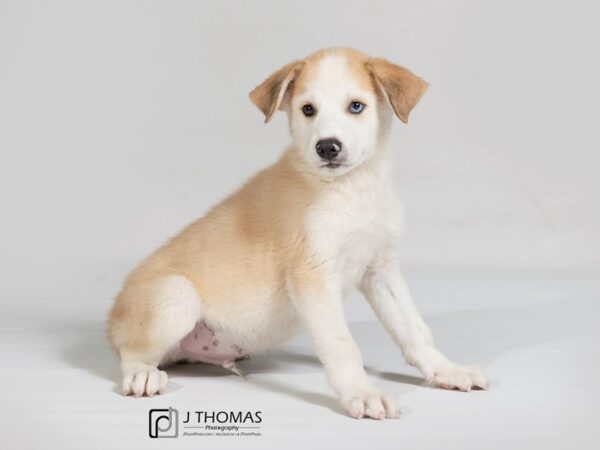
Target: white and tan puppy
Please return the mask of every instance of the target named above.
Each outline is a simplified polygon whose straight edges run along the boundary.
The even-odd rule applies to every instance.
[[[363,360],[344,317],[343,301],[355,288],[361,291],[410,364],[420,369],[428,381],[442,387],[468,391],[473,387],[487,388],[487,379],[477,366],[461,366],[450,361],[435,348],[430,330],[416,309],[398,267],[396,248],[401,230],[400,208],[395,195],[389,133],[394,114],[404,123],[426,89],[427,83],[406,69],[379,58],[372,58],[352,49],[328,49],[282,67],[251,92],[250,97],[268,121],[278,109],[287,112],[293,142],[276,163],[257,174],[241,188],[148,257],[128,276],[108,319],[108,335],[121,360],[124,395],[151,395],[164,392],[168,375],[157,368],[179,360],[204,361],[236,370],[235,359],[276,346],[305,327],[314,339],[316,351],[341,402],[353,417],[394,418],[400,415],[392,398],[371,385],[363,367]]]

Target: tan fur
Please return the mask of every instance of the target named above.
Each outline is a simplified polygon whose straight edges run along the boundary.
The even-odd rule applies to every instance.
[[[374,81],[372,77],[367,69],[366,64],[369,58],[368,56],[354,49],[348,48],[337,48],[321,50],[312,54],[302,61],[304,64],[301,71],[297,76],[293,84],[293,95],[301,94],[304,90],[307,81],[313,78],[316,69],[321,59],[328,56],[337,55],[343,56],[348,66],[348,68],[356,80],[367,90],[377,91]]]
[[[156,294],[169,277],[183,276],[192,284],[202,304],[202,317],[225,323],[229,315],[245,321],[245,311],[258,307],[246,297],[249,292],[264,293],[265,302],[286,302],[286,287],[301,291],[324,292],[327,287],[323,267],[329,262],[319,260],[309,252],[303,226],[305,215],[310,205],[318,199],[327,183],[320,179],[306,175],[299,167],[302,163],[296,153],[286,152],[278,162],[257,174],[240,189],[213,208],[203,217],[190,225],[145,260],[130,274],[116,300],[108,318],[108,335],[113,347],[120,352],[152,355],[154,347],[161,348],[162,335],[153,334],[165,318],[165,300]],[[276,110],[284,107],[294,95],[303,91],[306,81],[310,79],[322,58],[338,54],[343,56],[352,75],[364,89],[373,91],[379,99],[384,100],[382,87],[387,94],[398,117],[406,121],[408,114],[424,90],[427,84],[407,70],[351,49],[340,48],[319,51],[302,60],[289,63],[274,73],[250,93],[250,98],[263,113],[267,123]]]
[[[159,318],[158,307],[150,301],[163,280],[172,275],[183,275],[193,284],[208,314],[213,310],[219,310],[221,315],[243,310],[244,294],[262,289],[276,299],[284,299],[285,277],[299,289],[309,288],[316,292],[323,291],[326,287],[319,267],[326,262],[314,260],[306,249],[304,231],[301,227],[306,210],[319,194],[319,180],[305,177],[294,167],[297,163],[291,153],[286,153],[280,161],[259,173],[235,193],[216,206],[203,217],[190,225],[140,264],[128,277],[109,315],[108,336],[114,348],[144,354],[155,344],[149,331]],[[322,58],[334,54],[344,55],[349,69],[365,89],[371,90],[381,97],[377,82],[386,91],[395,112],[405,122],[410,111],[424,91],[426,83],[407,70],[383,60],[371,58],[353,49],[339,48],[319,51],[300,61],[296,61],[286,65],[274,73],[250,93],[250,98],[265,115],[265,122],[269,121],[275,111],[295,94],[301,93]]]
[[[300,61],[296,61],[286,65],[274,73],[253,90],[249,94],[251,100],[261,111],[265,116],[265,123],[269,122],[272,116],[279,108],[290,86],[301,71],[304,63]]]
[[[278,108],[288,111],[292,144],[277,163],[261,172],[142,262],[128,277],[112,308],[108,322],[108,335],[121,360],[123,394],[140,396],[166,392],[168,377],[159,367],[188,356],[197,357],[185,344],[187,335],[200,324],[234,341],[240,355],[269,349],[306,327],[314,340],[315,349],[342,404],[353,417],[397,418],[399,414],[392,398],[372,386],[364,369],[363,359],[346,323],[342,303],[351,291],[360,287],[375,312],[411,364],[419,368],[427,379],[442,386],[469,390],[474,386],[487,387],[487,380],[479,367],[455,365],[435,348],[431,332],[418,313],[396,264],[396,242],[401,228],[395,216],[399,207],[392,191],[389,133],[393,111],[404,122],[428,85],[406,69],[350,49],[332,49],[319,52],[281,68],[251,92],[250,97],[269,120]],[[343,152],[339,166],[322,165],[325,158],[317,143],[325,137],[339,139],[338,152]],[[312,98],[321,110],[314,119],[293,110]],[[364,101],[365,113],[350,111],[349,102]],[[234,360],[224,359],[221,365],[229,369]]]
[[[366,67],[374,76],[386,93],[394,111],[400,120],[406,123],[410,112],[418,102],[427,89],[428,85],[425,81],[408,70],[402,67],[380,58],[371,58],[366,63]]]
[[[280,161],[259,173],[235,193],[216,206],[203,217],[190,225],[149,257],[132,272],[118,296],[109,317],[108,334],[115,348],[144,353],[152,344],[149,329],[158,312],[151,303],[152,291],[168,275],[184,275],[193,283],[206,311],[218,307],[220,315],[232,314],[244,309],[245,294],[262,289],[275,294],[272,298],[283,299],[285,286],[284,274],[291,274],[291,281],[301,287],[308,285],[318,292],[324,283],[317,268],[323,262],[313,260],[307,252],[302,226],[304,213],[317,194],[319,181],[312,179],[306,179],[294,169],[293,155],[286,153]]]
[[[303,60],[291,62],[275,72],[249,94],[253,103],[265,114],[265,122],[269,122],[275,112],[281,107],[284,102],[293,96],[303,92],[307,80],[312,79],[315,69],[322,58],[336,54],[343,56],[347,63],[350,71],[363,87],[374,92],[378,98],[382,99],[382,91],[390,103],[395,113],[400,120],[407,123],[409,115],[427,89],[428,85],[423,79],[415,75],[411,71],[381,58],[373,58],[359,51],[349,48],[336,48],[317,51]]]

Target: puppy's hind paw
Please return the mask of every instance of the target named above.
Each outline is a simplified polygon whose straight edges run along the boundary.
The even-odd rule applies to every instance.
[[[122,392],[124,396],[133,395],[136,397],[147,396],[153,396],[156,394],[161,394],[165,391],[168,379],[167,373],[154,367],[146,365],[140,365],[126,370],[123,376],[122,387]]]

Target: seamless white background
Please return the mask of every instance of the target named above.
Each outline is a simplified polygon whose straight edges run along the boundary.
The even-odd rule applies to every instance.
[[[585,384],[600,375],[597,332],[600,258],[600,182],[598,6],[592,1],[152,1],[0,1],[0,348],[2,397],[11,408],[0,408],[11,447],[33,448],[45,440],[102,448],[106,442],[145,446],[146,410],[152,406],[196,407],[191,398],[215,406],[261,405],[267,409],[269,437],[259,445],[280,448],[296,428],[294,417],[307,417],[316,434],[303,434],[312,442],[357,442],[357,434],[380,446],[404,437],[409,448],[489,446],[511,448],[592,443],[593,430],[587,426],[595,414],[598,390]],[[493,391],[467,398],[416,386],[417,375],[388,375],[409,370],[357,298],[348,303],[354,332],[377,381],[400,398],[406,422],[357,425],[340,413],[305,336],[277,356],[290,366],[256,360],[256,390],[217,376],[214,391],[185,371],[171,379],[183,388],[162,399],[133,404],[111,391],[119,372],[103,338],[103,317],[120,282],[131,266],[258,170],[276,159],[288,141],[285,116],[281,113],[267,126],[247,93],[270,73],[291,60],[329,46],[350,46],[404,65],[430,82],[430,88],[406,125],[396,123],[392,142],[397,150],[397,181],[408,219],[402,257],[419,304],[444,350],[462,362],[481,362],[492,379]],[[290,394],[289,385],[307,389],[320,394]],[[37,437],[29,431],[33,420],[43,432]],[[470,422],[478,432],[464,433],[460,426]],[[88,423],[102,424],[102,433]]]
[[[358,1],[247,2],[7,1],[0,2],[0,190],[2,209],[0,276],[9,279],[28,277],[33,264],[40,282],[48,265],[67,278],[70,268],[86,263],[134,262],[236,187],[258,169],[275,160],[287,141],[286,121],[282,114],[267,126],[246,95],[259,82],[283,64],[327,46],[349,46],[402,63],[429,81],[431,87],[406,127],[398,121],[393,139],[398,161],[397,177],[408,215],[403,261],[408,266],[555,268],[600,267],[600,144],[598,122],[600,64],[595,56],[599,37],[594,2]]]

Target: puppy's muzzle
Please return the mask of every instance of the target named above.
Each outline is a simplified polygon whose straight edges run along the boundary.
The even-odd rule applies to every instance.
[[[330,161],[334,160],[339,154],[342,150],[342,143],[338,140],[334,138],[320,139],[316,144],[316,152],[323,160]]]

